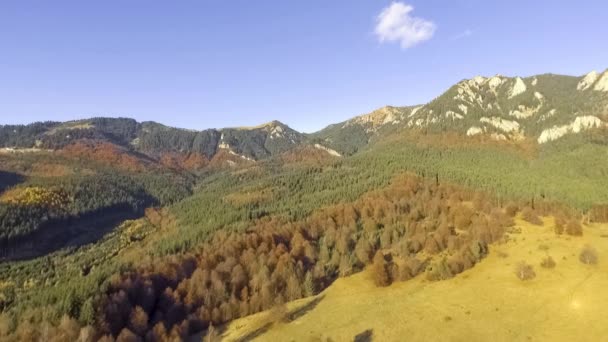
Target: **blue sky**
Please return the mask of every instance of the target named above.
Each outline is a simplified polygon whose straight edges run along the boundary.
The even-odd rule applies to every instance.
[[[607,25],[608,1],[541,1],[433,0],[396,2],[339,0],[279,1],[139,1],[135,0],[77,1],[6,1],[0,2],[0,123],[24,123],[43,120],[66,120],[96,116],[127,116],[143,121],[152,120],[179,127],[198,129],[253,125],[277,119],[299,130],[312,131],[386,105],[411,105],[427,102],[457,81],[477,75],[529,75],[546,72],[581,75],[595,69],[601,71],[608,67]]]

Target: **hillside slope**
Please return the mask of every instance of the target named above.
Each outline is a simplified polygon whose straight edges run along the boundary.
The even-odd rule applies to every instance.
[[[158,156],[164,153],[197,154],[210,160],[219,153],[226,152],[245,160],[258,160],[287,151],[301,144],[304,139],[304,135],[277,121],[270,122],[256,127],[240,128],[212,129],[198,131],[174,128],[153,122],[140,123],[132,119],[120,118],[92,118],[78,121],[36,123],[28,125],[10,125],[0,126],[0,147],[13,148],[61,149],[83,139],[106,142],[153,156]]]
[[[604,237],[608,230],[607,225],[593,225],[586,228],[584,238],[565,238],[554,235],[552,219],[547,218],[544,227],[533,226],[523,221],[516,222],[522,230],[521,234],[511,234],[509,242],[495,247],[487,258],[474,268],[448,280],[430,282],[419,276],[412,280],[394,284],[387,288],[375,287],[368,271],[340,279],[316,297],[290,303],[286,321],[277,320],[277,312],[265,312],[234,321],[224,330],[220,329],[224,341],[254,340],[260,341],[351,341],[357,336],[371,336],[378,341],[451,341],[455,340],[478,341],[518,341],[541,340],[545,341],[602,340],[608,332],[608,328],[597,321],[608,304],[608,296],[603,290],[608,284],[608,266],[601,251],[608,250],[608,240]],[[584,265],[579,260],[579,252],[587,243],[601,252],[599,265]],[[533,265],[537,277],[523,282],[515,276],[515,265],[522,260]],[[541,268],[540,263],[549,254],[557,262],[554,269]]]
[[[411,107],[385,107],[368,114],[338,124],[332,125],[312,135],[322,143],[344,154],[351,154],[359,150],[369,142],[380,140],[386,133],[411,131],[439,133],[446,132],[456,132],[465,136],[485,135],[495,140],[519,141],[529,139],[541,144],[557,140],[567,135],[605,126],[608,119],[608,70],[603,73],[592,72],[580,77],[545,74],[523,78],[498,75],[491,77],[479,76],[459,82],[427,104]]]

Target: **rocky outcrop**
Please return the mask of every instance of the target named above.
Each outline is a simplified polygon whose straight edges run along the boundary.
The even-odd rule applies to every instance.
[[[577,117],[574,121],[567,125],[557,126],[544,130],[542,132],[537,141],[541,144],[559,139],[567,134],[574,133],[578,133],[584,130],[600,127],[604,124],[600,119],[594,116],[580,116],[582,117]]]

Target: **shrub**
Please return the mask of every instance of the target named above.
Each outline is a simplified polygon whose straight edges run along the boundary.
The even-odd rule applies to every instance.
[[[523,209],[522,214],[522,218],[526,221],[532,224],[537,225],[541,225],[544,223],[543,222],[535,211],[529,207],[527,207]]]
[[[273,323],[278,323],[286,321],[288,317],[289,311],[288,313],[287,305],[283,302],[279,301],[275,306],[273,306],[269,312],[268,319]]]
[[[407,264],[403,263],[398,266],[398,275],[397,279],[400,281],[406,281],[413,278],[412,274],[412,270],[409,268]]]
[[[528,280],[535,278],[536,274],[533,268],[533,266],[522,261],[516,265],[515,272],[516,276],[521,280],[523,281]]]
[[[583,234],[581,223],[575,220],[570,220],[572,221],[569,221],[565,228],[565,230],[568,235],[577,236],[582,236]]]
[[[447,262],[450,270],[453,275],[459,274],[460,273],[464,271],[464,261],[462,256],[457,254],[449,258]]]
[[[579,259],[582,263],[586,264],[590,264],[592,265],[597,264],[598,258],[596,250],[590,246],[588,246],[588,245],[584,247],[579,255]]]
[[[421,272],[423,271],[425,267],[425,263],[421,262],[421,261],[414,257],[410,257],[406,260],[404,268],[405,266],[409,271],[412,278],[416,276]]]
[[[505,208],[505,212],[508,216],[513,217],[514,217],[519,209],[516,203],[510,202]]]
[[[545,244],[541,244],[538,246],[539,250],[546,251],[548,251],[550,249],[549,245]]]
[[[554,229],[556,234],[559,235],[563,234],[565,229],[565,224],[566,226],[567,221],[564,215],[562,214],[560,214],[555,216],[555,225]]]
[[[445,280],[453,277],[454,275],[446,258],[442,258],[441,260],[437,260],[432,263],[427,270],[427,279],[431,281]]]
[[[541,262],[541,267],[546,268],[553,268],[557,265],[556,264],[554,260],[551,256],[546,256]]]

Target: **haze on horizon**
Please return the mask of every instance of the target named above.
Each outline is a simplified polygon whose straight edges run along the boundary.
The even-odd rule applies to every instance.
[[[298,130],[309,132],[386,105],[412,105],[427,102],[457,81],[477,75],[503,74],[524,76],[548,72],[580,76],[594,69],[601,71],[608,67],[608,50],[601,44],[608,34],[608,28],[603,23],[608,4],[601,1],[579,1],[575,5],[544,1],[528,2],[522,0],[496,3],[478,0],[381,2],[319,1],[296,3],[276,1],[252,2],[247,1],[158,3],[135,1],[127,3],[113,0],[100,3],[65,1],[4,2],[0,4],[0,38],[4,48],[0,57],[0,125],[52,120],[62,121],[95,116],[121,116],[192,129],[251,126],[277,119]]]

